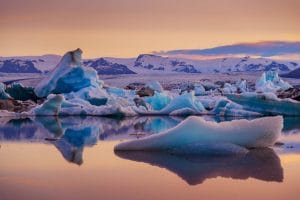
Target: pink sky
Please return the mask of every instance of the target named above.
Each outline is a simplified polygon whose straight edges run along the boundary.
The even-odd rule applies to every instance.
[[[300,40],[300,28],[299,24],[300,14],[300,0],[294,0],[200,0],[153,0],[149,1],[141,0],[68,0],[1,0],[0,15],[0,56],[27,55],[36,55],[52,53],[61,54],[66,51],[79,47],[83,49],[85,57],[111,56],[126,57],[136,56],[137,54],[163,50],[204,48],[240,42],[251,42],[265,40],[280,40],[293,41]]]

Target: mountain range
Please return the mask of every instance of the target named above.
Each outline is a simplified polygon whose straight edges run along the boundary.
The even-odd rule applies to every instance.
[[[277,70],[281,73],[285,74],[300,67],[300,60],[293,60],[289,59],[283,60],[274,59],[267,56],[281,55],[288,53],[300,53],[300,43],[278,42],[268,43],[240,44],[235,45],[223,46],[210,49],[194,50],[176,50],[162,53],[150,54],[142,54],[135,58],[119,58],[103,57],[92,59],[87,59],[83,60],[83,64],[94,69],[100,74],[108,75],[117,74],[134,74],[157,73],[220,73],[243,72],[252,72],[272,70]],[[0,73],[46,73],[52,70],[60,60],[61,56],[55,55],[45,55],[41,56],[9,57],[0,57]],[[185,59],[175,54],[195,54],[195,53],[203,55],[224,55],[224,57],[208,57],[204,59]],[[244,53],[251,56],[236,56]]]

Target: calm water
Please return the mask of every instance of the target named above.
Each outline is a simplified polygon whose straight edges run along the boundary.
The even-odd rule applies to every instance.
[[[300,182],[300,118],[285,118],[281,141],[285,144],[271,149],[253,150],[245,156],[217,157],[205,157],[201,156],[183,157],[166,154],[136,152],[128,153],[115,153],[113,149],[114,145],[125,139],[143,137],[149,134],[154,134],[177,125],[184,118],[172,117],[144,117],[120,119],[89,117],[85,118],[73,117],[60,118],[47,117],[43,118],[16,120],[0,117],[0,199],[106,199],[127,199],[136,200],[147,199],[151,200],[156,199],[298,199],[298,193]],[[219,121],[232,119],[204,117],[208,120]]]

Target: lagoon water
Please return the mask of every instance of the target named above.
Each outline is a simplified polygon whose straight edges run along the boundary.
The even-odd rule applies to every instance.
[[[173,127],[179,123],[185,118],[173,117],[139,117],[119,119],[111,118],[89,117],[84,118],[76,117],[65,117],[61,118],[49,117],[28,119],[18,119],[0,118],[0,200],[13,199],[102,199],[108,200],[113,199],[149,200],[161,199],[297,199],[300,182],[300,118],[285,118],[283,133],[280,139],[284,144],[268,149],[252,150],[245,156],[210,157],[204,156],[177,156],[163,153],[131,152],[114,152],[113,147],[121,141],[157,133]],[[205,116],[206,120],[221,121],[234,119],[228,118],[216,118]]]

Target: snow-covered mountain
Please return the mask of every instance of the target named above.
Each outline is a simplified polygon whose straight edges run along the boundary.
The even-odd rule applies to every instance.
[[[300,67],[286,74],[281,75],[282,77],[291,78],[295,78],[300,79]]]
[[[5,73],[43,73],[51,70],[56,66],[59,61],[61,57],[62,56],[54,55],[44,55],[42,56],[36,56],[16,57],[0,57],[0,72]]]
[[[129,62],[127,61],[131,59],[123,59],[105,58],[97,58],[99,59],[94,59],[86,60],[83,62],[86,66],[94,68],[99,74],[109,75],[112,74],[135,74],[135,72],[129,69],[127,65],[131,65],[131,62],[127,63]]]
[[[279,70],[280,73],[286,73],[300,67],[300,62],[276,60],[265,58],[255,58],[247,56],[245,57],[230,57],[200,60],[195,60],[161,56],[150,54],[142,54],[135,58],[105,58],[87,59],[83,61],[86,66],[94,68],[100,74],[127,74],[164,73],[220,73],[243,72],[249,72],[266,71],[271,69],[275,70]],[[55,55],[43,55],[45,56],[25,57],[0,57],[0,72],[5,73],[45,73],[53,69],[60,60],[61,56]]]
[[[133,71],[144,72],[153,72],[157,71],[160,73],[164,72],[199,73],[217,73],[240,72],[252,72],[272,70],[277,70],[282,73],[290,71],[300,67],[300,64],[297,62],[283,61],[279,60],[275,60],[264,58],[252,58],[248,56],[240,58],[236,57],[231,57],[214,59],[200,60],[194,60],[164,57],[156,55],[147,54],[143,54],[138,56],[134,63]]]

